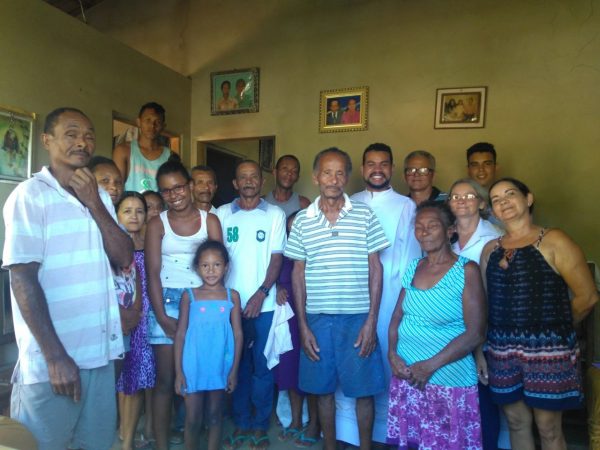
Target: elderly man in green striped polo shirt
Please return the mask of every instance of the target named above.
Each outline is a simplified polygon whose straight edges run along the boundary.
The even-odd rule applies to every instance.
[[[334,395],[338,385],[347,397],[356,398],[356,412],[361,450],[371,448],[374,411],[373,396],[385,390],[381,351],[377,339],[376,332],[382,285],[382,268],[378,253],[390,245],[379,222],[371,209],[363,203],[352,200],[343,192],[353,167],[349,155],[338,148],[329,148],[316,155],[313,166],[313,180],[320,190],[320,196],[307,208],[298,213],[294,221],[284,255],[294,260],[292,280],[302,344],[299,386],[303,391],[317,395],[319,399],[319,416],[324,436],[324,450],[334,450],[336,446],[335,411]]]

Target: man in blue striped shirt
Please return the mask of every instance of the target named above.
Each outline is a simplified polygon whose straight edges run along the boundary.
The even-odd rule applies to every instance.
[[[373,396],[383,391],[385,387],[380,347],[377,341],[376,331],[382,285],[382,268],[378,253],[390,245],[375,214],[365,204],[351,200],[344,192],[352,167],[348,154],[336,148],[329,148],[317,154],[313,166],[313,181],[319,188],[321,194],[310,206],[296,215],[284,254],[295,260],[292,277],[294,294],[303,350],[301,354],[299,387],[304,391],[319,396],[319,416],[324,436],[324,450],[332,450],[336,448],[335,407],[334,394],[339,383],[345,396],[355,398],[361,450],[370,449],[374,414]]]

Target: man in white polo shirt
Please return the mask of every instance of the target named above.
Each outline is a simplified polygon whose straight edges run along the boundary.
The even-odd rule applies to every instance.
[[[107,193],[98,187],[94,176],[86,166],[95,149],[95,132],[92,124],[85,114],[75,108],[60,108],[47,115],[41,141],[49,153],[50,165],[19,185],[10,195],[4,206],[5,238],[3,265],[10,270],[12,300],[16,338],[19,349],[19,359],[13,375],[13,388],[11,402],[11,416],[26,425],[36,438],[40,449],[64,449],[70,445],[88,450],[110,448],[114,437],[116,412],[113,362],[123,351],[119,313],[110,265],[124,267],[130,265],[134,254],[132,241],[117,225],[111,200]]]
[[[321,195],[306,209],[299,212],[294,221],[285,251],[286,256],[295,260],[292,278],[296,308],[303,349],[301,353],[299,387],[304,391],[318,396],[320,422],[324,437],[324,450],[336,449],[336,408],[334,394],[339,383],[344,395],[356,399],[356,412],[361,450],[371,448],[374,411],[373,396],[384,391],[385,386],[381,352],[376,333],[382,285],[382,268],[378,253],[388,247],[389,243],[377,218],[371,209],[363,203],[351,200],[344,192],[352,167],[350,156],[336,148],[329,148],[317,154],[313,166],[313,181],[319,187]]]
[[[244,346],[238,374],[238,385],[233,394],[233,415],[235,430],[224,442],[225,449],[237,448],[249,440],[251,448],[260,449],[270,446],[267,435],[272,409],[274,385],[273,375],[267,366],[267,361],[263,353],[271,325],[276,302],[276,290],[273,286],[278,278],[282,262],[282,255],[286,240],[285,233],[286,217],[282,209],[266,202],[260,195],[264,182],[259,164],[253,161],[243,161],[237,166],[233,183],[240,196],[232,202],[220,207],[217,211],[223,230],[224,242],[230,256],[229,271],[226,280],[226,286],[237,290],[240,294],[243,312]]]

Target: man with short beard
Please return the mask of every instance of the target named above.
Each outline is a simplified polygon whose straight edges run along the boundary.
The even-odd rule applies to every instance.
[[[415,203],[405,196],[398,193],[391,187],[390,182],[394,166],[392,150],[387,144],[373,143],[364,150],[361,171],[365,184],[365,190],[352,195],[350,199],[364,202],[374,211],[384,230],[387,239],[392,245],[379,253],[383,269],[383,285],[377,332],[382,349],[386,387],[389,383],[391,372],[387,358],[388,342],[388,325],[399,295],[402,277],[409,262],[421,255],[420,247],[414,236]],[[375,397],[375,417],[373,433],[373,441],[386,443],[388,400],[388,392],[387,388],[383,393]],[[338,408],[338,439],[354,444],[358,444],[356,431],[354,407]],[[348,398],[338,392],[336,398],[337,404],[353,403],[353,399]]]

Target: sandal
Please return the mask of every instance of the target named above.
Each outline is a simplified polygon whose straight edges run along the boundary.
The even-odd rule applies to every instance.
[[[299,434],[294,442],[295,446],[299,448],[307,448],[311,447],[320,441],[321,437],[313,438],[305,435],[304,431]]]
[[[180,445],[184,443],[184,434],[183,430],[172,430],[170,435],[169,442],[171,444],[176,445]]]
[[[224,439],[223,444],[223,448],[227,450],[234,450],[240,448],[247,440],[251,440],[254,438],[249,435],[241,433],[236,435],[237,434],[232,433]]]
[[[252,442],[249,447],[253,450],[264,450],[268,449],[270,445],[270,441],[268,436],[269,435],[265,434],[259,437],[252,436]]]
[[[278,440],[282,442],[286,442],[297,437],[303,430],[304,432],[304,428],[300,428],[284,427],[278,435]]]
[[[143,443],[147,442],[151,444],[155,442],[155,439],[151,436],[146,435],[142,432],[140,432],[137,437],[138,438],[134,439],[134,443],[140,442],[140,445],[146,445]]]
[[[152,448],[152,442],[154,441],[143,439],[136,439],[135,438],[133,447],[137,450],[141,450],[150,449]]]

